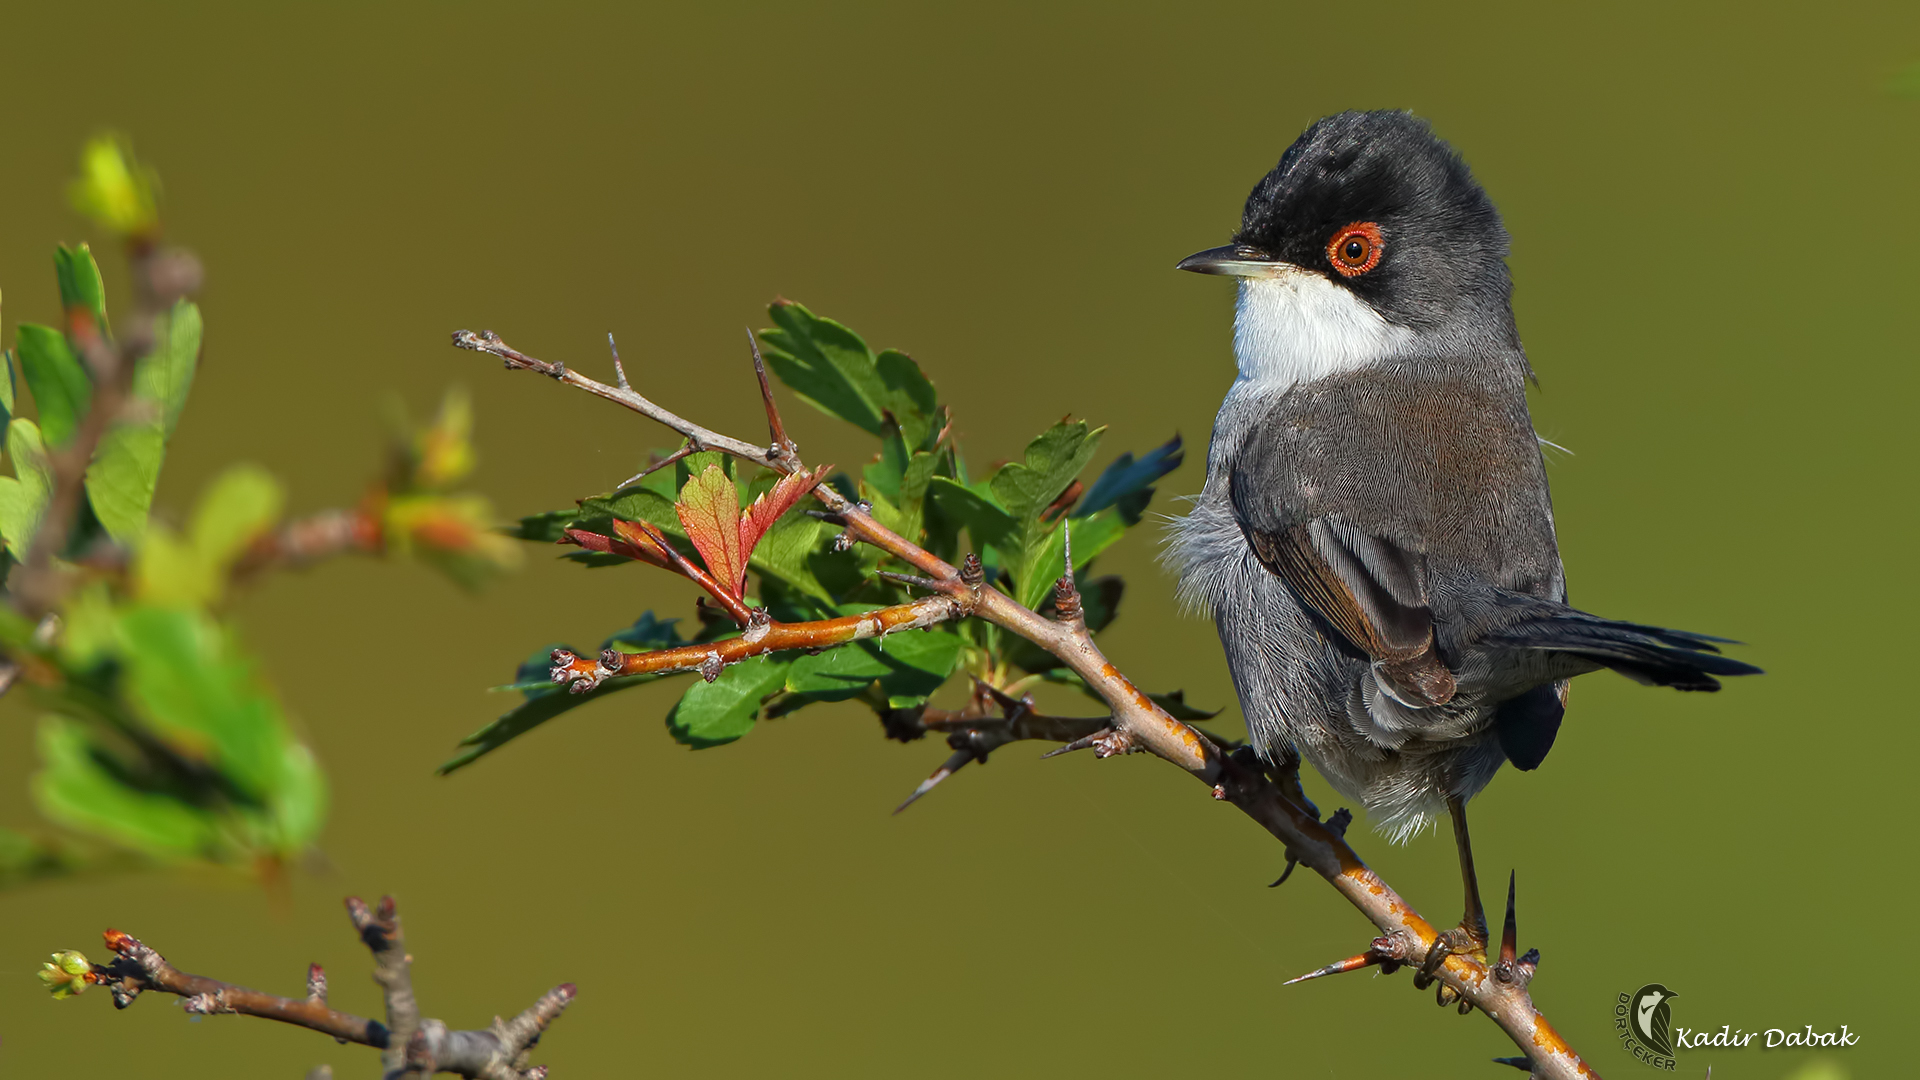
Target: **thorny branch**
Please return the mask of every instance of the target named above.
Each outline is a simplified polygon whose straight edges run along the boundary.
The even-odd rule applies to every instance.
[[[118,930],[105,931],[106,946],[117,956],[110,964],[94,964],[85,981],[108,987],[117,1008],[127,1008],[142,992],[157,991],[181,996],[183,1009],[193,1015],[239,1014],[268,1018],[318,1031],[342,1042],[369,1046],[382,1050],[383,1078],[423,1077],[440,1071],[479,1080],[545,1080],[546,1066],[529,1066],[528,1057],[549,1024],[567,1007],[577,993],[572,983],[555,987],[510,1021],[497,1018],[484,1030],[453,1031],[438,1019],[422,1018],[410,987],[409,964],[394,900],[387,896],[373,910],[356,897],[347,901],[349,915],[375,961],[375,979],[386,997],[387,1023],[333,1010],[328,1003],[328,979],[320,964],[309,965],[305,997],[283,997],[207,977],[181,972],[150,946]]]
[[[1215,799],[1235,805],[1283,843],[1289,863],[1302,863],[1323,877],[1382,932],[1365,954],[1314,973],[1318,975],[1379,964],[1386,970],[1435,962],[1432,972],[1421,971],[1420,988],[1438,982],[1442,1002],[1485,1012],[1524,1053],[1532,1076],[1552,1080],[1596,1076],[1535,1007],[1526,989],[1539,954],[1512,961],[1505,946],[1498,964],[1447,951],[1437,930],[1365,863],[1344,840],[1345,814],[1323,821],[1283,770],[1271,773],[1249,752],[1235,753],[1164,711],[1106,659],[1081,618],[1071,572],[1056,587],[1057,622],[1030,610],[984,582],[977,559],[959,569],[881,525],[866,509],[824,484],[812,492],[853,540],[868,543],[914,567],[942,597],[965,596],[965,608],[946,615],[970,614],[1026,639],[1057,657],[1106,703],[1112,712],[1095,731],[1075,735],[1068,748],[1092,748],[1098,757],[1150,752],[1209,786]],[[629,408],[679,433],[691,445],[723,452],[787,475],[804,468],[796,449],[785,439],[769,387],[761,384],[776,442],[768,448],[721,435],[668,411],[625,385],[616,387],[517,351],[492,334],[462,330],[453,335],[454,346],[500,357],[509,369],[534,371]],[[588,691],[613,674],[682,667],[644,668],[648,664],[683,665],[690,654],[686,647],[657,654],[619,654],[617,667],[584,664],[578,657],[555,655],[554,679]],[[921,786],[916,797],[971,760],[979,760],[994,740],[1011,741],[1017,719],[1003,709],[1001,727],[980,722],[946,729],[965,736],[946,765]],[[758,645],[738,645],[739,658],[718,651],[722,644],[690,647],[726,663],[765,650],[771,629]],[[929,731],[956,719],[922,714],[917,722]],[[815,634],[824,624],[808,623],[786,628],[797,634]],[[1052,738],[1063,731],[1018,736]]]

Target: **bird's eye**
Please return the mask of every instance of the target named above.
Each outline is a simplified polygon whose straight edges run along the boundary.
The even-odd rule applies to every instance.
[[[1383,250],[1383,238],[1378,225],[1371,222],[1358,222],[1337,230],[1327,248],[1327,254],[1332,267],[1343,276],[1351,278],[1368,272],[1378,266]]]

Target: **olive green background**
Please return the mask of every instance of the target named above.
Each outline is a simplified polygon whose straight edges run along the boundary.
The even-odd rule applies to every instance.
[[[51,245],[87,235],[61,194],[85,135],[119,128],[164,176],[168,230],[208,265],[204,366],[159,495],[176,515],[224,462],[257,460],[289,480],[296,511],[348,503],[378,467],[384,395],[424,413],[451,383],[475,395],[484,490],[511,516],[607,489],[670,437],[618,409],[447,347],[449,330],[491,328],[524,350],[604,375],[607,330],[655,399],[745,437],[761,430],[741,336],[778,292],[915,355],[938,384],[977,465],[1007,456],[1063,413],[1112,425],[1101,459],[1182,433],[1194,451],[1161,496],[1197,490],[1210,417],[1230,378],[1230,285],[1171,271],[1178,257],[1227,239],[1247,190],[1312,118],[1347,107],[1411,107],[1465,152],[1510,225],[1519,323],[1543,387],[1534,404],[1550,467],[1574,600],[1595,612],[1740,637],[1767,674],[1710,697],[1649,690],[1607,674],[1581,680],[1557,747],[1538,773],[1504,773],[1472,808],[1489,903],[1518,868],[1522,943],[1544,951],[1536,999],[1569,1040],[1610,1076],[1639,1074],[1610,1031],[1614,995],[1657,980],[1678,991],[1677,1026],[1849,1027],[1862,1041],[1833,1059],[1861,1077],[1894,1072],[1913,992],[1897,961],[1911,887],[1914,378],[1919,104],[1886,88],[1920,53],[1920,13],[1910,5],[1561,6],[1206,4],[1136,7],[717,5],[93,5],[15,4],[1,17],[0,270],[7,325],[56,317]],[[274,898],[238,875],[154,870],[0,893],[0,1073],[138,1067],[145,1076],[297,1076],[316,1062],[371,1076],[372,1054],[290,1028],[231,1017],[190,1023],[168,1002],[49,1001],[30,972],[52,948],[96,949],[104,926],[137,933],[185,968],[292,994],[308,960],[327,964],[341,1008],[380,1008],[339,898],[399,896],[428,1012],[473,1027],[569,979],[581,994],[538,1053],[560,1076],[1495,1075],[1507,1040],[1391,979],[1362,975],[1282,989],[1283,979],[1364,948],[1372,929],[1311,874],[1269,891],[1283,859],[1272,839],[1163,764],[1005,750],[895,819],[887,812],[946,752],[887,743],[863,708],[829,705],[695,754],[664,733],[671,683],[580,710],[449,780],[431,774],[457,740],[509,704],[482,692],[542,642],[592,643],[647,608],[686,615],[691,594],[646,569],[583,572],[532,548],[527,571],[474,600],[419,568],[345,561],[267,582],[238,615],[331,774],[335,806],[319,858]],[[1146,528],[1103,561],[1132,584],[1106,648],[1140,683],[1219,707],[1233,696],[1210,624],[1177,614]],[[1459,908],[1452,845],[1431,833],[1399,849],[1358,828],[1360,851],[1436,922]],[[31,712],[15,699],[0,706],[0,824],[30,826]],[[1682,1073],[1778,1078],[1811,1054],[1684,1050]],[[798,402],[789,423],[811,460],[858,464],[866,446]]]

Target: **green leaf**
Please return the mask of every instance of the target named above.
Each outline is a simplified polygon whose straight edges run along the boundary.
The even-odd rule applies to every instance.
[[[181,299],[168,315],[156,321],[154,350],[135,363],[134,396],[158,406],[167,438],[171,438],[186,404],[197,369],[203,333],[202,319],[197,305]]]
[[[165,434],[159,421],[153,423],[119,424],[106,431],[86,472],[85,485],[88,500],[99,520],[116,543],[134,547],[144,534],[163,459]]]
[[[267,471],[257,466],[243,464],[230,467],[211,484],[196,505],[190,527],[191,543],[201,558],[222,573],[279,519],[285,497],[282,485]]]
[[[833,320],[818,317],[799,304],[784,302],[771,305],[770,313],[779,328],[761,331],[769,365],[780,379],[811,404],[876,436],[883,435],[890,415],[903,432],[908,449],[922,449],[935,432],[932,423],[936,408],[935,390],[915,361],[905,354],[890,349],[877,356],[857,334]]]
[[[1037,608],[1046,598],[1053,584],[1064,572],[1066,532],[1056,525],[1039,542],[1025,552],[1023,558],[1008,568],[1016,587],[1016,599],[1029,608]],[[1065,523],[1070,527],[1075,571],[1079,571],[1124,535],[1127,526],[1116,511],[1108,510],[1089,518],[1067,518]]]
[[[260,682],[249,659],[242,655],[226,631],[203,611],[142,605],[124,610],[120,623],[124,654],[124,691],[129,705],[177,754],[214,765],[249,797],[263,802],[280,787],[287,767],[286,746],[291,740],[277,702]]]
[[[696,749],[718,746],[739,739],[751,730],[764,701],[783,688],[790,661],[761,656],[727,667],[714,682],[695,682],[669,712],[666,725],[676,741]]]
[[[72,438],[91,401],[91,382],[66,340],[57,330],[36,324],[21,324],[16,332],[16,344],[24,376],[38,409],[40,425],[47,445],[62,446]]]
[[[81,308],[90,312],[103,330],[107,327],[103,280],[86,242],[72,248],[62,245],[56,246],[55,261],[59,288],[63,309]]]
[[[815,316],[800,304],[776,303],[768,309],[779,329],[762,331],[760,337],[767,347],[766,360],[777,376],[809,403],[876,436],[882,433],[881,401],[889,392],[877,373],[875,356],[859,336],[837,322]]]
[[[289,740],[283,747],[278,780],[268,800],[271,822],[268,843],[281,852],[299,851],[316,840],[324,824],[328,807],[328,791],[325,776],[311,750],[300,743]]]
[[[928,489],[928,497],[946,517],[963,525],[967,530],[976,548],[1005,547],[1016,532],[1017,524],[1013,517],[980,491],[945,477],[932,477]]]
[[[37,806],[53,821],[78,831],[99,836],[154,856],[178,858],[209,854],[219,845],[219,821],[216,815],[160,793],[140,790],[124,782],[104,764],[81,724],[50,715],[42,720],[37,737],[42,766],[32,785]]]
[[[600,649],[616,648],[624,652],[644,652],[674,647],[682,643],[676,627],[678,619],[658,619],[650,610],[643,613],[630,627],[616,632],[603,641]],[[539,657],[542,673],[550,666],[550,649]]]
[[[16,391],[16,368],[14,356],[11,350],[0,352],[0,360],[4,360],[5,368],[5,380],[0,382],[0,435],[4,434],[5,424],[10,421],[17,410]]]
[[[1015,519],[1022,522],[1034,521],[1062,494],[1085,467],[1097,449],[1104,428],[1090,430],[1085,422],[1056,424],[1031,442],[1026,449],[1024,461],[1006,464],[990,479],[990,487],[1000,506]]]
[[[52,478],[38,427],[30,420],[20,419],[12,422],[7,429],[7,452],[15,471],[15,477],[0,477],[0,537],[4,537],[5,546],[15,559],[23,561],[50,499]]]
[[[1152,483],[1177,468],[1183,461],[1182,442],[1177,433],[1169,442],[1146,453],[1136,461],[1132,452],[1124,453],[1107,467],[1084,495],[1071,515],[1077,517],[1089,517],[1110,506],[1116,506],[1127,525],[1137,524],[1153,494]]]
[[[854,560],[852,553],[834,553],[827,549],[827,539],[835,530],[816,519],[800,514],[789,514],[779,520],[754,549],[748,565],[764,576],[771,576],[811,598],[833,605],[835,597],[820,575],[823,569],[844,570],[843,564],[851,564]],[[833,576],[844,577],[844,572]]]
[[[822,701],[841,701],[857,696],[876,680],[893,673],[895,668],[880,658],[874,651],[861,647],[862,642],[825,650],[817,655],[803,655],[790,662],[786,676],[785,688],[793,693],[805,694]]]
[[[937,690],[955,670],[965,642],[956,634],[942,629],[899,632],[862,644],[872,647],[894,670],[880,680],[881,687],[896,708],[906,699],[921,699]]]

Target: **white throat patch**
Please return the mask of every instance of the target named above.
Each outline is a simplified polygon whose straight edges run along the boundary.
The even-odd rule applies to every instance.
[[[1240,278],[1233,339],[1240,381],[1253,384],[1261,391],[1282,391],[1292,385],[1367,366],[1388,356],[1412,338],[1411,330],[1390,324],[1358,297],[1319,274],[1286,265],[1270,276]]]

